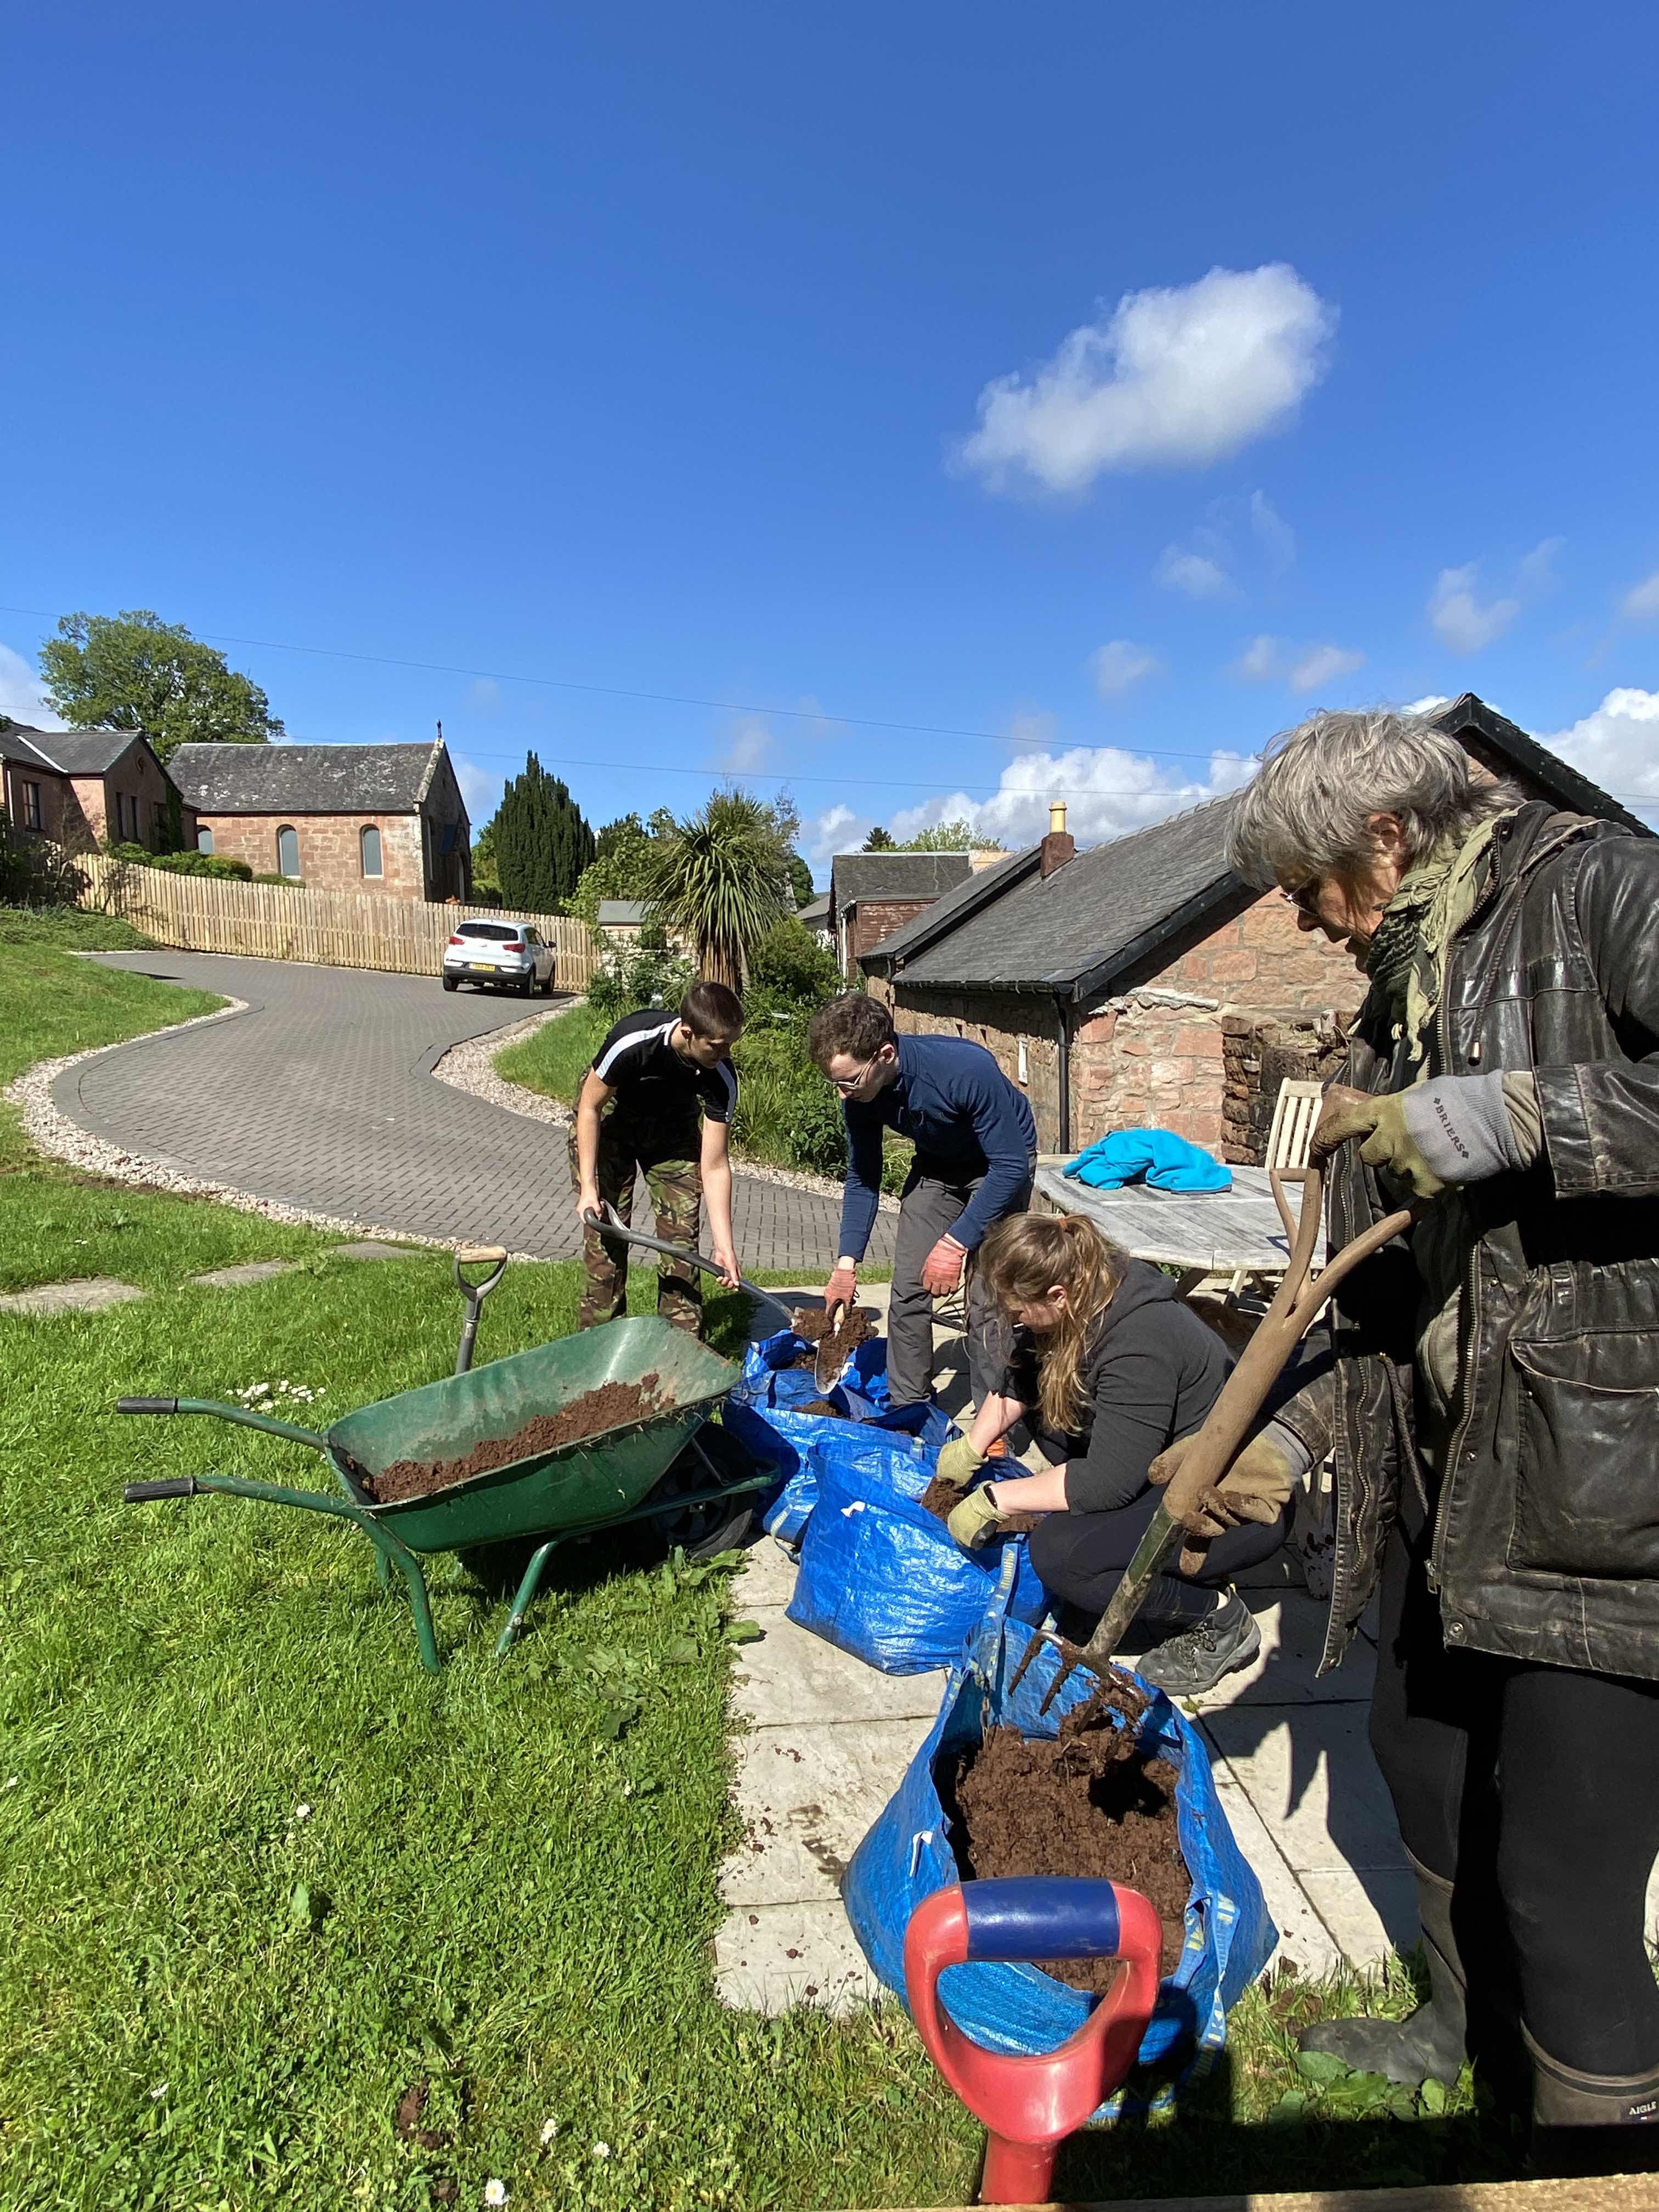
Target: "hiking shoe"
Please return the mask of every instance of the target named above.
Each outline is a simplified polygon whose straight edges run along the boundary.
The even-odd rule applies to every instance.
[[[1209,1691],[1228,1674],[1251,1662],[1261,1650],[1261,1634],[1253,1616],[1236,1591],[1231,1593],[1215,1610],[1191,1627],[1158,1644],[1138,1661],[1136,1672],[1172,1697],[1192,1697]]]

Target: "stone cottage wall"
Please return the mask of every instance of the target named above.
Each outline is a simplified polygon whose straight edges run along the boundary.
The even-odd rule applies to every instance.
[[[257,876],[277,873],[277,830],[289,825],[297,832],[301,881],[312,887],[416,900],[426,896],[419,818],[414,815],[221,815],[204,811],[198,817],[199,826],[211,830],[215,854],[244,860]],[[380,829],[383,873],[379,878],[364,877],[362,871],[360,830],[369,824]]]
[[[1228,1013],[1223,1015],[1224,1097],[1220,1157],[1235,1164],[1263,1165],[1267,1146],[1280,1085],[1285,1079],[1328,1081],[1340,1071],[1348,1042],[1344,1029],[1327,1013],[1296,1009],[1259,1014]]]

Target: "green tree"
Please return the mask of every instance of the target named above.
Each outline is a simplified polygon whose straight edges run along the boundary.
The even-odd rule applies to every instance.
[[[599,901],[612,899],[645,900],[649,893],[658,836],[642,824],[637,813],[631,812],[603,826],[598,834],[595,857],[580,877],[568,903],[568,911],[596,927]]]
[[[816,893],[810,866],[798,852],[792,851],[788,857],[788,862],[792,892],[797,910],[811,903]]]
[[[922,830],[895,848],[908,853],[980,851],[1003,851],[1006,848],[997,840],[976,831],[966,818],[957,818]]]
[[[184,626],[165,623],[152,611],[135,609],[112,617],[76,613],[60,618],[58,635],[44,643],[39,658],[48,697],[64,720],[76,727],[105,726],[143,732],[162,761],[185,742],[262,743],[284,735],[284,725],[270,713],[267,695],[251,678],[230,669],[223,654],[197,640]]]
[[[508,782],[492,823],[494,857],[505,904],[532,914],[560,912],[595,854],[593,833],[563,781],[545,771],[533,751],[528,754],[525,770]]]
[[[790,913],[790,852],[798,821],[787,800],[766,803],[736,787],[714,792],[700,811],[675,824],[672,836],[657,839],[647,897],[665,927],[690,941],[699,975],[741,990],[750,954],[774,922]]]
[[[472,882],[474,899],[477,903],[501,903],[501,892],[495,853],[495,823],[493,817],[477,834],[472,844]]]
[[[897,850],[896,842],[886,829],[876,824],[870,831],[861,849],[866,853]]]

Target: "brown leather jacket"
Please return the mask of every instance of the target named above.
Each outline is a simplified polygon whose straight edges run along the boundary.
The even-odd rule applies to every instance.
[[[1499,826],[1484,889],[1448,955],[1443,997],[1432,1024],[1430,1076],[1531,1070],[1543,1112],[1544,1155],[1534,1168],[1466,1187],[1458,1387],[1437,1498],[1430,1571],[1449,1644],[1599,1672],[1659,1679],[1659,842],[1534,803]],[[1334,1303],[1328,1362],[1278,1412],[1317,1457],[1335,1452],[1337,1552],[1323,1669],[1336,1664],[1370,1597],[1403,1482],[1419,1481],[1413,1425],[1413,1328],[1419,1289],[1411,1251],[1399,1240],[1359,1269]],[[1330,1163],[1328,1226],[1333,1249],[1389,1210],[1374,1175],[1349,1145]],[[1342,1080],[1375,1092],[1398,1086],[1390,1040],[1355,1031]]]

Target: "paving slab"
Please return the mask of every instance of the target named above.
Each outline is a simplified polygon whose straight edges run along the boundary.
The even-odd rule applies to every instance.
[[[1224,1759],[1298,1877],[1315,1871],[1403,1872],[1407,1867],[1390,1799],[1367,1739],[1364,1706],[1305,1704],[1289,1707],[1237,1706],[1204,1711],[1198,1723],[1217,1755]]]
[[[429,1256],[429,1250],[420,1247],[394,1243],[375,1239],[362,1239],[329,1247],[328,1257],[352,1261],[363,1261]]]
[[[243,1263],[194,1275],[186,1279],[197,1286],[217,1288],[235,1288],[270,1279],[290,1272],[299,1271],[301,1262],[270,1259],[262,1261]]]
[[[149,1294],[141,1288],[112,1279],[99,1277],[45,1285],[0,1296],[0,1311],[23,1316],[42,1316],[73,1312],[88,1313],[100,1311],[118,1304],[142,1300]]]
[[[838,1902],[753,1906],[731,1914],[715,1938],[715,1988],[720,1999],[733,2008],[776,2014],[804,2002],[833,2012],[853,2008],[879,1994],[879,1986],[869,1970]]]
[[[764,1535],[748,1548],[744,1563],[732,1585],[733,1605],[739,1618],[757,1608],[780,1608],[787,1607],[793,1594],[798,1570],[796,1560],[774,1539]]]
[[[1327,1869],[1304,1872],[1298,1880],[1349,1963],[1362,1969],[1381,1964],[1393,1949],[1409,1951],[1420,1938],[1415,1880],[1408,1871]]]
[[[910,1676],[884,1676],[787,1620],[782,1608],[742,1607],[743,1613],[763,1627],[762,1640],[742,1646],[736,1656],[732,1697],[733,1711],[752,1724],[800,1727],[807,1723],[932,1718],[938,1713],[945,1677],[939,1671]]]
[[[1290,1867],[1261,1815],[1224,1762],[1218,1759],[1212,1767],[1217,1792],[1238,1847],[1260,1881],[1267,1911],[1279,1933],[1279,1943],[1270,1962],[1274,1967],[1291,1963],[1304,1978],[1318,1978],[1340,1967],[1345,1954],[1339,1942],[1314,1905],[1306,1887]]]
[[[767,1728],[739,1741],[736,1799],[745,1824],[745,1837],[721,1869],[720,1894],[732,1907],[836,1900],[842,1878],[858,1844],[881,1812],[933,1723],[929,1717],[841,1723],[800,1729]]]

